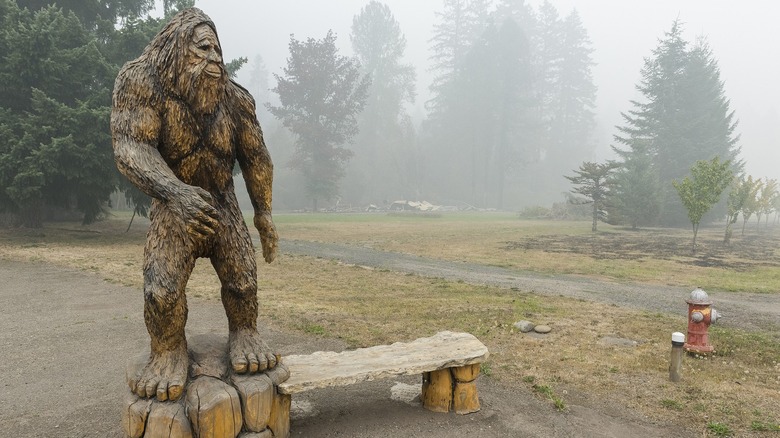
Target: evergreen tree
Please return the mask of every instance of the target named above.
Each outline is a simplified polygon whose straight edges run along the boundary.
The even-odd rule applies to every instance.
[[[138,55],[162,26],[164,20],[148,16],[155,2],[151,0],[20,1],[0,0],[0,51],[3,61],[0,65],[0,127],[4,140],[0,147],[0,210],[17,214],[25,226],[41,226],[45,219],[54,217],[55,212],[80,213],[84,222],[90,222],[100,217],[112,191],[119,189],[134,205],[137,213],[145,214],[150,199],[120,176],[114,165],[108,123],[114,78],[121,65]],[[169,1],[169,12],[174,13],[174,8],[193,5],[193,0]]]
[[[83,222],[90,222],[98,218],[116,183],[116,178],[108,126],[109,103],[116,67],[107,62],[101,51],[101,45],[94,33],[84,27],[75,14],[51,6],[34,11],[18,8],[14,2],[2,0],[0,44],[4,52],[4,61],[0,66],[0,132],[5,133],[0,149],[0,209],[18,214],[23,224],[30,227],[41,227],[45,213],[55,207],[83,213]]]
[[[599,220],[606,221],[607,217],[607,204],[612,192],[614,186],[613,171],[617,166],[616,162],[608,161],[604,163],[583,162],[578,170],[574,170],[575,176],[565,176],[566,179],[576,186],[571,192],[582,195],[592,204],[592,231],[597,232],[597,224]]]
[[[428,109],[434,113],[441,111],[440,106],[445,104],[442,100],[448,93],[451,86],[451,81],[456,77],[471,46],[480,36],[488,24],[488,9],[490,2],[485,0],[444,0],[443,12],[435,12],[438,22],[434,24],[434,33],[430,41],[432,54],[429,58],[432,64],[432,70],[436,73],[430,87],[433,97],[427,103]]]
[[[596,91],[591,71],[594,64],[591,55],[593,51],[588,36],[576,11],[567,16],[560,24],[560,33],[561,37],[559,57],[554,71],[558,74],[552,78],[554,89],[547,111],[550,115],[548,148],[545,152],[547,173],[551,175],[556,174],[555,170],[563,166],[570,168],[593,151],[593,145],[590,139],[594,124],[594,114]]]
[[[637,155],[644,154],[649,157],[661,189],[657,196],[659,216],[663,225],[675,225],[683,223],[685,212],[679,197],[673,196],[670,181],[682,178],[696,161],[720,157],[730,162],[734,171],[740,170],[742,163],[736,158],[740,150],[737,146],[738,136],[734,135],[736,124],[733,112],[729,108],[729,101],[725,97],[717,63],[705,42],[701,40],[691,48],[682,37],[682,25],[676,20],[650,57],[646,59],[641,72],[642,78],[637,88],[644,97],[643,101],[632,101],[633,109],[622,114],[625,125],[617,128],[620,132],[614,139],[626,149],[617,149],[626,163]]]
[[[539,143],[536,139],[539,123],[539,113],[533,86],[532,56],[527,31],[521,27],[532,19],[531,10],[522,2],[506,0],[499,5],[499,9],[488,14],[489,2],[471,2],[465,3],[445,2],[448,7],[440,16],[443,22],[437,25],[437,38],[433,47],[434,61],[445,60],[449,62],[435,65],[439,74],[432,88],[434,98],[429,117],[423,126],[423,143],[428,146],[426,159],[432,165],[425,173],[430,179],[429,187],[438,199],[453,203],[462,202],[475,206],[503,208],[505,201],[505,189],[517,169],[525,163],[538,161]],[[459,29],[461,38],[453,37],[452,29]]]
[[[654,168],[650,155],[643,150],[641,142],[635,142],[634,147],[635,153],[626,153],[616,149],[617,154],[622,160],[621,166],[617,170],[613,197],[609,209],[610,223],[626,223],[631,225],[632,229],[657,223],[659,211],[659,200],[660,186],[657,173]]]
[[[529,43],[531,51],[535,51],[534,43],[530,38],[537,33],[537,21],[534,10],[523,0],[499,0],[494,13],[494,21],[497,23],[503,23],[506,19],[510,19],[516,23],[525,36]]]
[[[411,141],[413,133],[405,105],[415,100],[415,72],[412,66],[402,62],[407,41],[388,6],[372,0],[353,19],[351,38],[353,50],[362,67],[364,73],[371,78],[365,109],[359,117],[360,132],[356,138],[354,150],[356,155],[351,164],[351,171],[361,182],[354,182],[356,196],[363,195],[365,200],[387,199],[393,196],[411,196],[417,183],[416,164],[419,159]]]
[[[306,189],[312,200],[314,209],[318,209],[318,199],[331,200],[339,193],[339,182],[344,175],[344,166],[353,154],[346,146],[358,132],[356,116],[363,110],[370,80],[360,75],[360,63],[355,59],[339,55],[335,44],[336,36],[329,30],[325,37],[319,41],[309,37],[306,41],[300,41],[291,36],[289,46],[290,56],[284,69],[284,76],[274,74],[278,84],[271,90],[279,95],[280,105],[267,105],[268,110],[296,135],[295,154],[290,164],[294,168],[300,170],[306,180]]]
[[[258,54],[254,58],[251,64],[251,68],[249,72],[248,89],[253,96],[256,102],[268,102],[271,98],[269,79],[269,72],[262,56]],[[264,106],[260,105],[257,109],[258,114],[258,118],[262,124],[267,121],[267,111]]]

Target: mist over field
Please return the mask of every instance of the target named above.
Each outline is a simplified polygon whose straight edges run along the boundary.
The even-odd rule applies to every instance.
[[[777,101],[780,86],[774,77],[780,62],[773,54],[780,52],[780,41],[772,32],[772,18],[780,14],[780,6],[771,2],[752,2],[744,5],[726,1],[557,1],[548,2],[562,20],[575,11],[590,42],[593,84],[596,88],[593,124],[587,137],[571,149],[572,159],[540,169],[539,159],[528,159],[508,170],[504,208],[515,209],[530,205],[546,205],[563,200],[562,192],[571,189],[563,174],[570,175],[578,163],[618,158],[609,146],[615,145],[616,126],[624,123],[620,113],[631,110],[631,100],[643,98],[636,90],[643,64],[677,19],[683,27],[682,36],[691,46],[701,37],[705,38],[718,65],[725,95],[738,122],[735,132],[745,172],[758,178],[777,176],[776,164],[780,158],[780,114]],[[213,18],[217,26],[227,59],[245,56],[250,60],[238,75],[238,81],[251,89],[260,103],[279,98],[269,90],[277,84],[272,74],[281,74],[289,54],[288,45],[291,33],[298,40],[323,38],[329,29],[334,32],[339,55],[354,56],[350,40],[353,20],[369,2],[363,1],[320,2],[316,1],[263,2],[202,0],[196,4]],[[404,105],[413,124],[417,151],[431,147],[431,140],[420,135],[431,115],[429,101],[437,95],[430,87],[438,72],[434,67],[434,37],[448,3],[459,2],[390,0],[381,3],[388,7],[406,41],[402,62],[414,67],[416,99]],[[424,176],[447,177],[438,168],[452,169],[462,179],[469,179],[458,160],[474,161],[472,157],[454,153],[414,158],[426,164],[417,176],[420,186],[375,191],[376,195],[361,196],[354,188],[367,180],[353,177],[356,171],[349,166],[336,199],[359,204],[378,203],[400,199],[426,200],[439,204],[475,203],[480,207],[497,207],[490,195],[472,196],[470,183],[461,187],[462,196],[435,188]],[[267,112],[261,112],[260,116],[282,185],[294,184],[283,176],[295,171],[287,167],[292,139],[277,132],[279,121]],[[258,54],[262,57],[267,74],[265,91],[256,87],[258,78],[253,76],[253,62]],[[529,1],[524,4],[538,14],[545,2]],[[360,144],[353,144],[346,147],[356,152],[351,161],[360,162]],[[494,10],[499,2],[469,2]],[[286,205],[286,187],[279,187],[279,201]],[[309,207],[309,203],[292,201],[289,206]]]
[[[34,0],[0,0],[0,21],[8,31],[0,36],[4,54],[0,69],[0,214],[5,222],[39,228],[45,221],[80,217],[85,224],[104,218],[108,208],[129,208],[144,216],[151,200],[116,169],[110,122],[114,81],[123,65],[138,56],[164,25],[185,8],[196,6],[212,18],[219,37],[225,72],[254,96],[257,116],[274,163],[273,208],[278,211],[492,210],[518,212],[524,217],[595,220],[629,227],[690,225],[691,206],[708,197],[704,222],[768,217],[780,210],[778,171],[780,132],[778,57],[780,42],[773,30],[780,6],[772,2],[689,1],[457,0],[367,0],[270,2],[241,0]],[[244,208],[251,207],[240,176],[236,178]],[[160,150],[158,137],[146,145]],[[204,97],[210,89],[193,90]]]

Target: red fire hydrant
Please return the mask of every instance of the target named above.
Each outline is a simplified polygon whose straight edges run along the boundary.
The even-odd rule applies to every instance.
[[[721,316],[716,310],[712,308],[712,302],[705,291],[698,287],[690,293],[690,298],[686,301],[688,304],[688,333],[687,340],[684,345],[684,349],[689,352],[706,354],[714,351],[714,347],[709,344],[708,331],[709,326],[717,321]]]

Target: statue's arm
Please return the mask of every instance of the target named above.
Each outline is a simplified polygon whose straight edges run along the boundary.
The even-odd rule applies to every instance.
[[[115,90],[111,120],[112,140],[117,168],[136,186],[146,194],[163,202],[175,213],[179,215],[193,232],[207,235],[212,233],[217,223],[217,214],[211,203],[211,195],[201,188],[185,184],[172,171],[156,148],[161,128],[161,119],[152,99],[144,99],[143,87],[136,84],[119,83],[122,78],[121,72]]]
[[[262,131],[256,117],[254,102],[248,92],[237,87],[237,95],[239,111],[237,158],[254,211],[254,224],[260,235],[264,259],[269,263],[273,261],[276,255],[278,236],[271,216],[272,204],[273,167],[271,158],[264,141]]]

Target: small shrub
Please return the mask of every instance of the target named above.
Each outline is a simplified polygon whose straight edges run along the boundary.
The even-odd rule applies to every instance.
[[[549,219],[551,216],[551,212],[548,208],[540,206],[530,206],[522,209],[519,213],[519,219]]]

